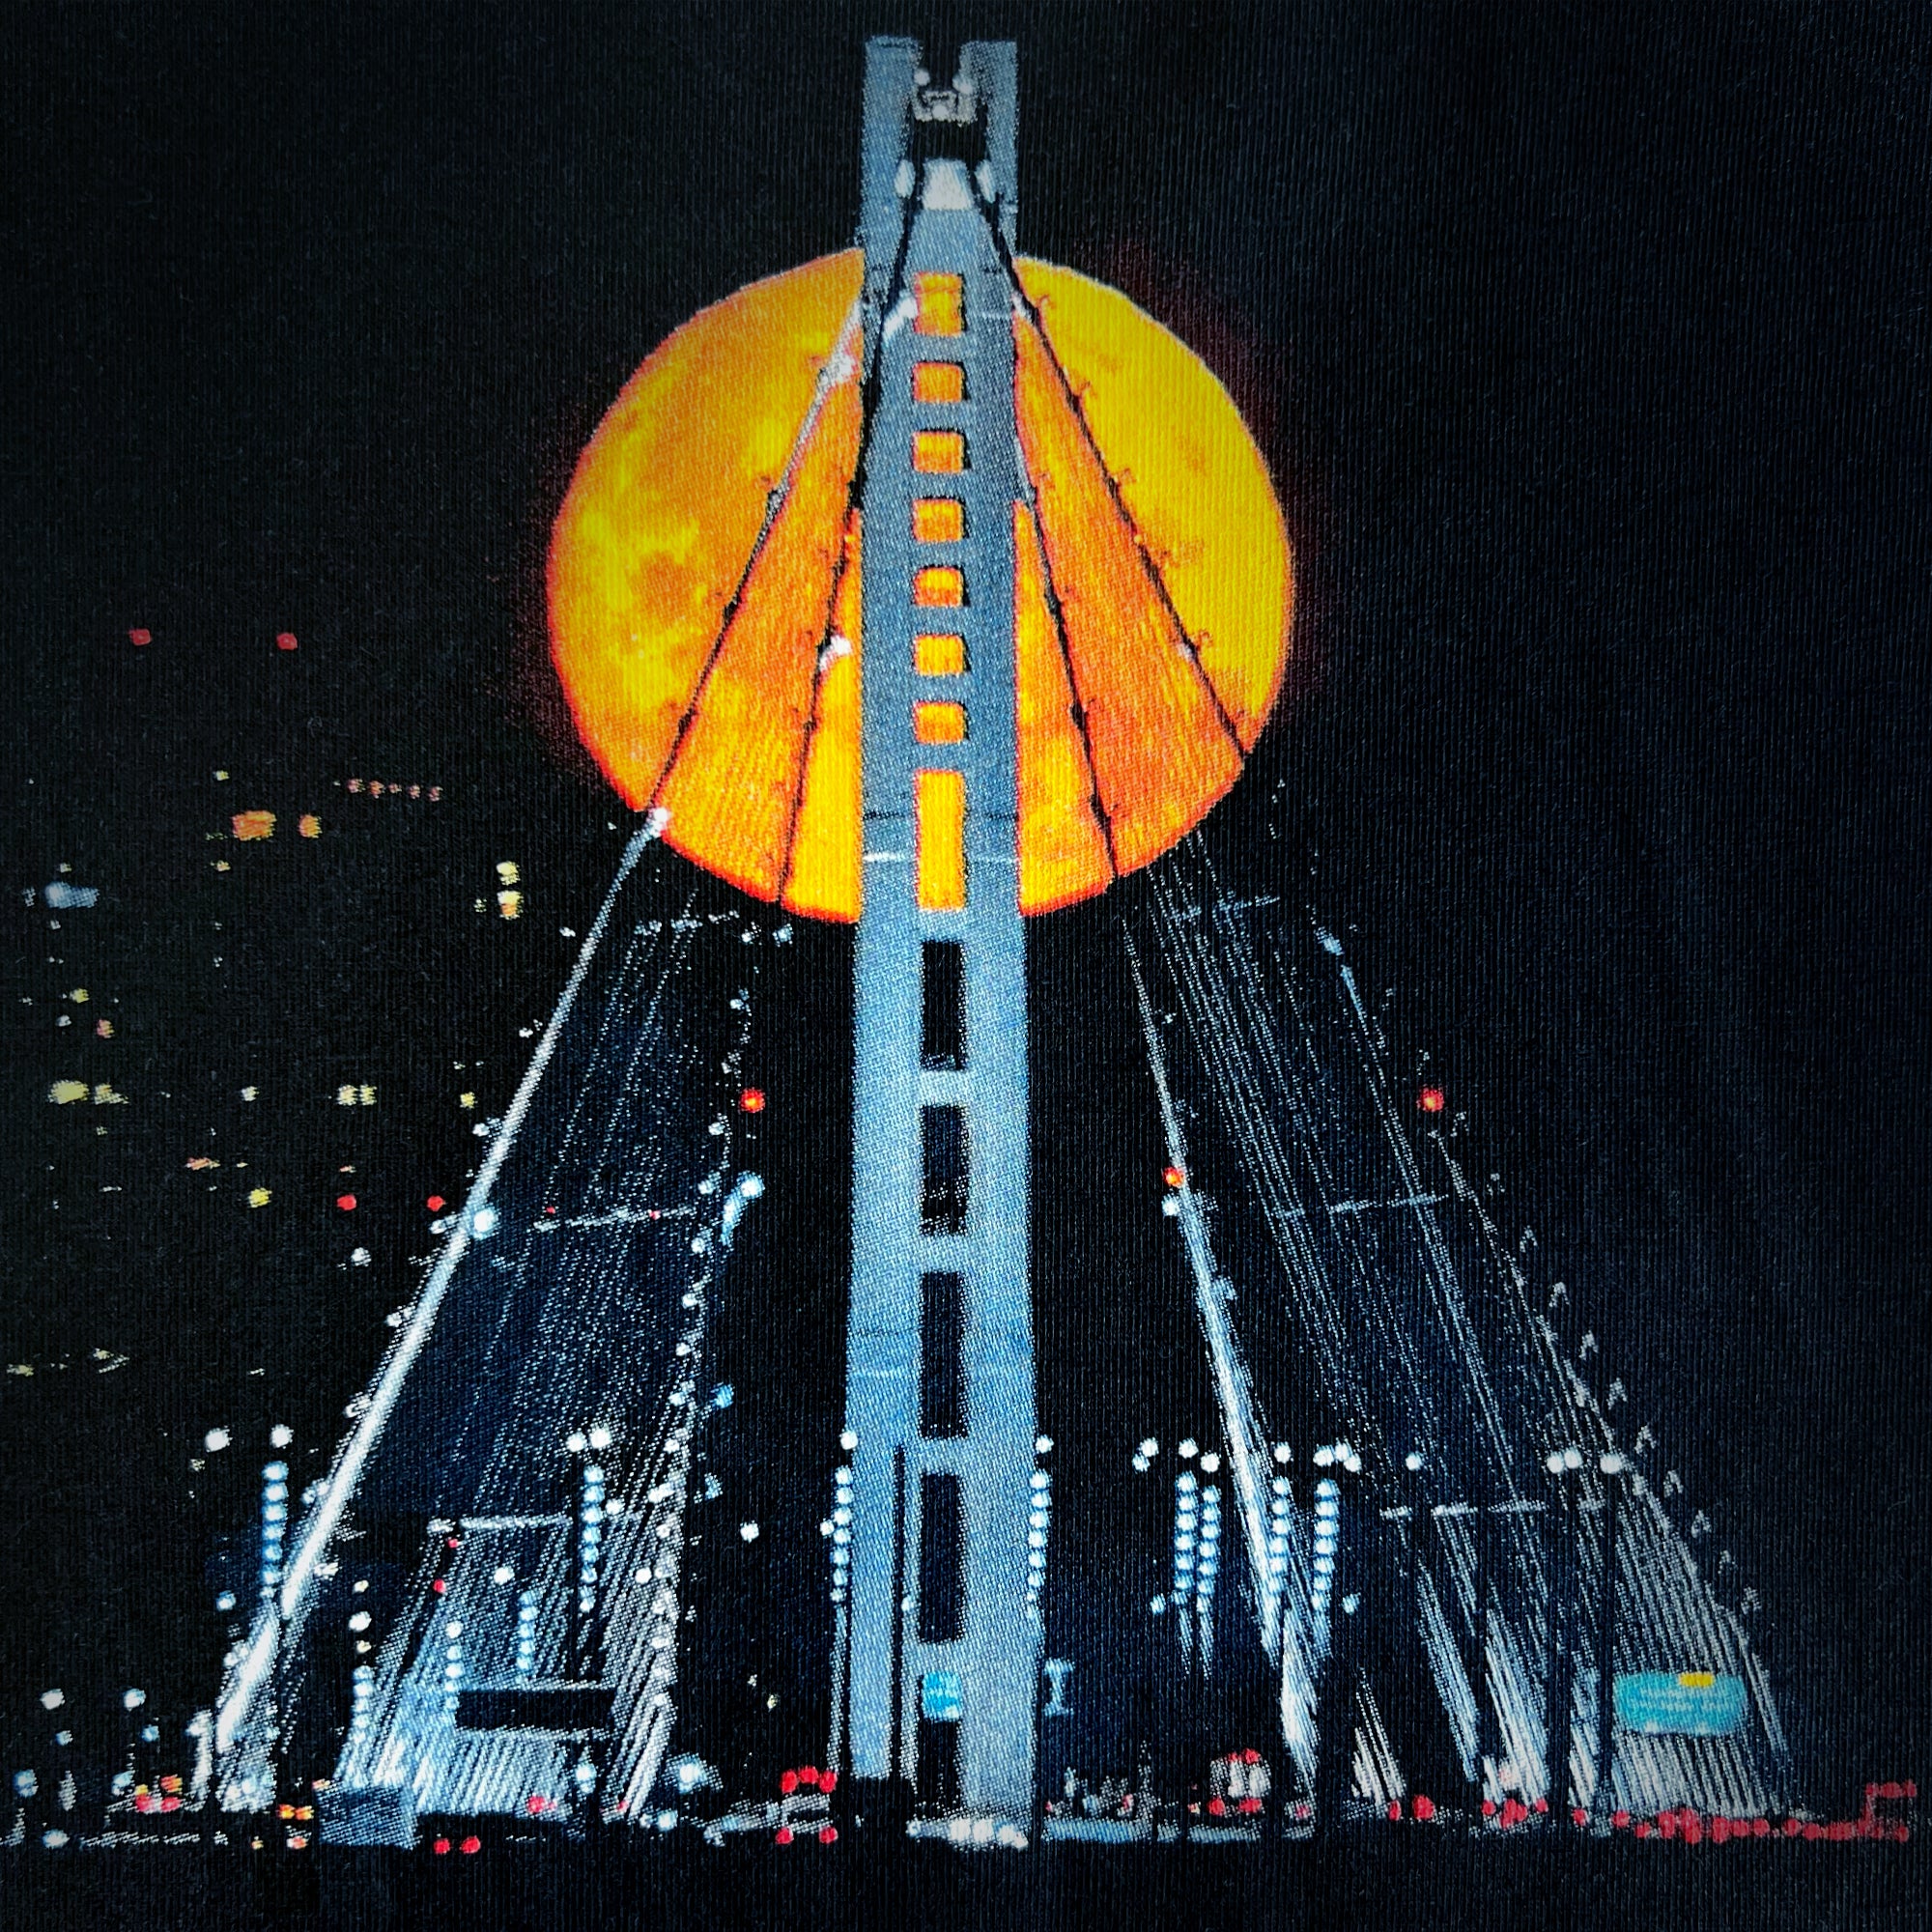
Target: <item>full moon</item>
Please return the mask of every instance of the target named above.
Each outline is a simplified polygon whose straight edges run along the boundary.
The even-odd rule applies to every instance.
[[[814,918],[855,921],[863,895],[860,701],[864,640],[854,482],[862,440],[861,253],[850,249],[746,287],[675,329],[629,380],[582,454],[554,528],[548,581],[553,657],[582,740],[628,805],[668,811],[667,843],[753,895]],[[1016,422],[1033,501],[1013,504],[1020,907],[1036,914],[1090,896],[1160,855],[1196,824],[1237,778],[1279,693],[1293,620],[1293,556],[1266,466],[1233,402],[1197,355],[1116,290],[1067,270],[1022,257],[1014,320]]]

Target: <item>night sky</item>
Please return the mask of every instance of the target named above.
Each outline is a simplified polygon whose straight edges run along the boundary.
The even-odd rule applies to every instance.
[[[856,221],[860,60],[867,31],[1020,38],[1022,248],[1115,281],[1208,357],[1272,462],[1300,563],[1292,687],[1210,839],[1233,883],[1321,910],[1388,1007],[1399,1065],[1429,1063],[1662,1445],[1765,1602],[1757,1632],[1819,1801],[1925,1769],[1927,1213],[1926,699],[1928,34],[1918,9],[1198,5],[978,11],[620,7],[514,12],[48,9],[13,17],[0,128],[7,275],[5,840],[8,1189],[0,1354],[0,1738],[40,1735],[39,1691],[62,1684],[76,1733],[110,1735],[128,1683],[177,1723],[212,1694],[221,1647],[203,1563],[247,1519],[256,1447],[278,1420],[319,1469],[430,1249],[426,1197],[460,1195],[475,1120],[501,1110],[615,862],[628,820],[574,741],[546,660],[543,552],[576,456],[630,370],[683,318],[748,280],[848,243]],[[1196,1348],[1157,1205],[1160,1151],[1109,905],[1052,915],[1034,929],[1042,1413],[1101,1459],[1190,1416],[1169,1363]],[[764,985],[762,1159],[777,1179],[720,1341],[783,1384],[735,1411],[745,1462],[837,1419],[846,943],[815,932]],[[521,867],[525,917],[496,917],[500,861]],[[99,888],[93,909],[49,909],[49,880]],[[223,838],[242,810],[276,812],[271,840]],[[237,1446],[192,1467],[213,1426]]]

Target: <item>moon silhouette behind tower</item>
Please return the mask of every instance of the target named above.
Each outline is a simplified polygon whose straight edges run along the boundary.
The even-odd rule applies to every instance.
[[[555,523],[548,570],[553,656],[582,740],[628,805],[667,810],[666,841],[748,893],[815,918],[856,920],[863,895],[859,699],[864,649],[856,484],[865,443],[860,316],[863,255],[850,249],[748,286],[678,327],[635,372],[584,450]],[[1015,403],[1028,498],[1013,505],[1020,909],[1037,914],[1091,895],[1156,857],[1193,827],[1235,781],[1275,701],[1291,643],[1293,559],[1266,467],[1233,402],[1198,355],[1117,291],[1067,270],[1023,258],[1015,263]],[[935,573],[921,649],[947,650],[945,573]],[[971,454],[934,447],[932,514],[943,514],[946,467]],[[913,380],[949,381],[944,336]],[[914,728],[945,731],[942,705]]]

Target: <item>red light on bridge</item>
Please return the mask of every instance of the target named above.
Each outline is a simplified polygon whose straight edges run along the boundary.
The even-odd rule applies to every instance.
[[[1444,1109],[1446,1104],[1445,1095],[1440,1089],[1434,1087],[1426,1087],[1417,1094],[1417,1104],[1419,1111],[1430,1114],[1440,1114]]]
[[[426,1199],[425,1208],[433,1213],[440,1211],[446,1204],[444,1198],[439,1194],[433,1194]]]
[[[479,1836],[471,1835],[465,1838],[458,1849],[465,1855],[473,1855],[481,1851],[481,1841]]]
[[[1163,1169],[1163,1180],[1166,1186],[1173,1189],[1182,1188],[1186,1182],[1185,1171],[1178,1165],[1170,1164]]]
[[[335,1204],[338,1208],[343,1211],[352,1211],[357,1207],[357,1199],[354,1194],[346,1193],[337,1197]]]
[[[786,1770],[780,1775],[779,1785],[781,1795],[790,1796],[798,1790],[800,1780],[796,1771]]]

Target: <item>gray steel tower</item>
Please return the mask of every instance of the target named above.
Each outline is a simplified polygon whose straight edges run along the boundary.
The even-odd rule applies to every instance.
[[[856,941],[853,1231],[846,1406],[854,1492],[847,1677],[850,1775],[863,1781],[905,1780],[925,1800],[1020,1822],[1031,1812],[1039,1631],[1026,1609],[1029,1499],[1037,1432],[1030,1297],[1028,1070],[1024,936],[1018,895],[1013,595],[1015,457],[1013,295],[1006,262],[1014,223],[1015,57],[1011,43],[968,43],[952,86],[931,84],[915,42],[886,39],[867,46],[862,219],[870,412],[863,472],[864,901]]]

